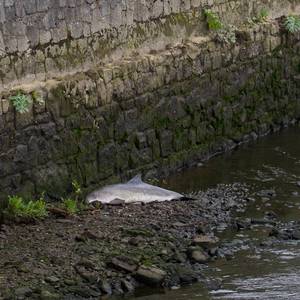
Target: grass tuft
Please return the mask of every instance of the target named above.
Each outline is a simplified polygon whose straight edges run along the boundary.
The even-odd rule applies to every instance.
[[[77,201],[69,198],[68,199],[64,199],[62,203],[63,207],[70,215],[74,215],[75,214],[79,211]]]
[[[19,218],[38,219],[43,218],[47,216],[47,213],[46,202],[42,199],[35,201],[29,201],[27,202],[23,200],[23,198],[16,196],[9,196],[6,210],[5,211],[5,215],[6,215],[11,218]]]

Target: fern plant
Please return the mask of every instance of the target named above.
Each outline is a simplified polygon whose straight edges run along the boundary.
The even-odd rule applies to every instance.
[[[287,16],[285,21],[284,24],[285,27],[287,31],[291,33],[295,33],[300,31],[300,18],[295,16]]]
[[[9,100],[11,101],[17,112],[21,113],[25,113],[29,111],[30,105],[32,101],[31,102],[31,98],[24,94],[20,92],[19,92],[15,95],[10,97]]]
[[[205,15],[209,30],[219,30],[223,28],[223,25],[219,17],[216,13],[209,9],[205,10],[204,11],[204,15]]]
[[[45,201],[42,199],[36,201],[32,201],[26,202],[21,197],[15,196],[10,196],[8,199],[8,204],[5,213],[12,218],[18,217],[22,217],[36,219],[43,218],[48,215],[47,214],[47,210]]]

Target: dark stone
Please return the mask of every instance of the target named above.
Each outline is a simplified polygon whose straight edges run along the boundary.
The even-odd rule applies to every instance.
[[[187,284],[195,282],[198,280],[198,276],[196,272],[192,269],[190,267],[184,266],[177,266],[176,269],[176,271],[181,283],[183,284]]]
[[[110,284],[107,280],[100,280],[99,283],[99,287],[104,294],[106,294],[111,295],[112,293],[112,288]]]
[[[297,229],[293,231],[292,234],[292,239],[296,240],[300,240],[300,230]]]
[[[111,260],[110,265],[119,270],[121,270],[127,272],[132,273],[136,271],[139,263],[131,258],[124,256],[117,256],[119,257],[115,257]]]
[[[132,282],[126,279],[121,279],[121,285],[122,289],[126,292],[131,292],[135,290],[135,288]]]
[[[33,292],[31,288],[27,287],[19,287],[21,288],[17,288],[15,291],[15,295],[19,298],[24,297],[24,298],[26,297],[30,297]]]
[[[61,299],[61,296],[59,294],[51,292],[47,290],[42,290],[40,294],[40,298],[38,299],[45,300],[57,300]]]
[[[50,276],[46,278],[45,277],[45,281],[53,285],[57,284],[60,280],[58,277],[54,276]]]
[[[251,219],[251,223],[255,225],[269,225],[276,226],[276,222],[271,220],[265,219]]]

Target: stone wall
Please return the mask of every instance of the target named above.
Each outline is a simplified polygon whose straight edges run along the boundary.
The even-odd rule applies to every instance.
[[[2,101],[0,147],[0,184],[3,198],[6,194],[36,195],[45,192],[52,197],[59,197],[70,191],[72,181],[76,179],[86,188],[93,188],[101,183],[110,182],[136,173],[141,170],[160,170],[165,167],[176,169],[202,158],[209,154],[230,147],[244,139],[256,137],[300,117],[300,90],[299,83],[300,61],[298,40],[281,34],[279,24],[274,22],[260,25],[240,33],[240,42],[234,46],[226,46],[196,38],[184,44],[157,54],[137,57],[135,61],[127,61],[109,68],[98,67],[87,72],[71,76],[57,82],[49,81],[39,90],[45,101],[34,101],[30,112],[23,114],[16,113],[11,105],[6,105],[7,101]]]
[[[237,41],[233,44],[216,42],[206,29],[204,20],[193,14],[172,15],[170,23],[143,24],[148,28],[143,37],[149,42],[154,39],[155,33],[152,29],[162,28],[159,33],[173,32],[175,28],[185,29],[179,34],[185,35],[185,40],[149,51],[141,51],[141,42],[134,49],[133,55],[120,59],[111,56],[107,62],[103,60],[94,65],[76,72],[66,72],[55,78],[46,73],[49,79],[42,77],[34,82],[2,90],[0,108],[0,199],[6,199],[7,195],[18,194],[28,197],[36,197],[45,192],[49,197],[58,199],[72,191],[72,181],[77,180],[87,192],[99,185],[124,179],[142,170],[151,174],[178,169],[192,164],[212,154],[232,147],[244,140],[252,139],[295,121],[300,117],[300,75],[299,36],[288,34],[282,28],[281,20],[271,18],[267,21],[253,23],[243,22],[249,12],[239,15],[240,9],[250,8],[242,1],[214,1],[220,9],[224,5],[236,5],[229,15],[236,16],[235,24],[240,24],[236,31]],[[33,100],[28,113],[18,113],[9,99],[19,89]],[[64,8],[77,8],[69,1],[57,1]],[[93,7],[98,2],[88,1],[76,1]],[[66,57],[58,54],[57,58],[64,64],[68,61]],[[17,1],[4,1],[13,10]],[[275,6],[271,13],[277,16],[279,9]],[[27,1],[34,4],[38,7],[39,1]],[[59,44],[58,49],[64,48],[64,44]],[[261,1],[260,5],[270,3]]]
[[[15,85],[59,77],[63,73],[70,73],[84,69],[88,69],[96,63],[110,62],[123,56],[127,56],[139,50],[143,52],[154,49],[159,50],[163,49],[167,44],[179,42],[204,30],[203,13],[203,8],[212,8],[227,22],[237,25],[258,14],[261,8],[268,8],[273,18],[296,10],[298,1],[293,0],[140,0],[7,0],[0,0],[0,89],[10,89]]]

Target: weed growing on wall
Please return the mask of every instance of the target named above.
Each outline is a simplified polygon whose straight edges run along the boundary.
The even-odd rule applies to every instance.
[[[287,31],[291,33],[295,33],[300,31],[300,18],[295,16],[287,16],[285,21],[284,22],[284,26]]]
[[[206,18],[207,23],[209,30],[211,30],[215,32],[215,40],[221,43],[230,44],[235,44],[236,42],[236,29],[234,26],[230,25],[224,25],[217,14],[214,12],[208,9],[209,10],[204,10],[204,14]]]
[[[31,98],[28,96],[20,92],[19,92],[15,95],[10,97],[9,100],[11,101],[17,112],[21,113],[25,113],[29,111],[30,105],[32,102]]]
[[[251,26],[257,24],[263,23],[268,21],[269,13],[269,12],[266,8],[262,8],[257,14],[256,16],[252,17],[247,19],[248,24]]]
[[[216,40],[222,43],[229,44],[235,44],[237,40],[236,35],[236,27],[232,25],[230,25],[223,28],[216,33]]]
[[[205,15],[208,27],[211,30],[219,30],[223,28],[223,25],[219,17],[216,13],[211,10],[207,9],[208,10],[204,10],[204,15]]]
[[[257,16],[252,19],[254,23],[262,23],[267,21],[268,19],[269,13],[267,9],[266,8],[262,8],[257,15]]]

